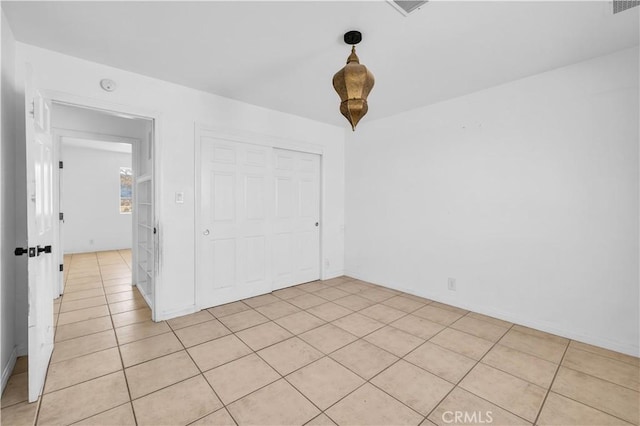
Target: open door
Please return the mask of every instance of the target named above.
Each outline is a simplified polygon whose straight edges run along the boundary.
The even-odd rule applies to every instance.
[[[51,245],[54,237],[53,182],[53,148],[50,125],[51,104],[33,86],[33,70],[27,65],[25,87],[26,161],[27,215],[28,247],[26,251],[28,258],[28,343],[29,401],[33,402],[37,400],[42,391],[49,361],[53,350],[54,325],[53,314],[54,283],[56,275],[54,271],[54,262]]]

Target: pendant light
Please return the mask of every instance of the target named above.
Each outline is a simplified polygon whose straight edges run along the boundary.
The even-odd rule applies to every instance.
[[[350,31],[344,34],[344,42],[352,46],[352,50],[347,60],[347,64],[333,76],[333,85],[341,100],[340,111],[350,123],[353,131],[358,123],[368,111],[367,98],[374,85],[374,76],[365,66],[361,64],[355,50],[355,45],[359,43],[362,39],[362,34],[358,31]]]

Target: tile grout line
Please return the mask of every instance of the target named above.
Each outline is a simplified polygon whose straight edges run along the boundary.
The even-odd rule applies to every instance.
[[[578,370],[562,365],[562,362],[569,348],[570,344],[568,344],[558,367],[550,384],[546,395],[540,408],[538,415],[534,424],[535,425],[539,419],[541,413],[549,393],[553,392],[563,397],[590,408],[604,414],[618,419],[628,423],[628,421],[614,414],[593,406],[584,401],[580,401],[556,391],[552,391],[552,386],[559,372],[561,367],[567,369],[574,371],[587,376],[601,380],[606,382],[626,389],[639,394],[639,391],[634,390],[614,382],[609,381],[582,371]]]
[[[51,358],[49,360],[47,367],[47,371],[45,375],[45,379],[43,384],[42,393],[38,399],[38,404],[33,422],[34,426],[38,424],[42,402],[44,399],[45,395],[44,391],[46,387],[47,382],[49,378],[49,370],[52,364],[53,352],[52,350]],[[57,333],[57,325],[60,314],[60,310],[62,306],[62,300],[61,300],[59,309],[57,314],[55,314],[55,324],[53,340],[54,340],[54,346],[53,350],[55,350],[55,336]],[[64,300],[64,293],[60,297]]]
[[[274,368],[252,348],[245,343],[239,336],[235,337],[241,340],[252,352],[254,354],[258,357],[277,373],[280,377],[280,379],[276,380],[265,385],[237,399],[239,400],[248,396],[274,383],[279,380],[283,379],[314,406],[321,412],[308,421],[310,421],[314,419],[318,416],[322,414],[324,414],[328,416],[325,412],[327,410],[322,410],[302,392],[298,389],[284,376],[278,371]],[[318,349],[314,347],[314,349],[318,350],[323,356],[294,370],[286,374],[288,376],[314,363],[326,357],[336,362],[333,358],[330,357],[330,354],[326,354]],[[338,362],[338,364],[339,364],[357,376],[365,380],[365,382],[360,386],[359,386],[351,392],[348,393],[348,394],[341,398],[329,407],[327,409],[336,404],[346,397],[347,396],[354,392],[361,387],[365,385],[368,381],[356,373],[351,370],[347,367]],[[312,345],[301,338],[297,335],[293,334],[293,335],[283,340],[279,341],[260,349],[261,350],[263,350],[269,347],[274,346],[285,341],[290,340],[294,338],[298,338],[298,339],[303,341],[304,343],[313,347],[313,345]],[[277,325],[279,326],[280,325],[275,322],[275,320],[269,319],[269,321],[249,327],[246,328],[241,330],[235,331],[237,332],[232,331],[230,332],[234,335],[239,332],[268,323],[268,322],[272,322]],[[354,335],[348,331],[343,329],[341,329],[348,333],[353,335],[356,339],[356,340],[348,343],[341,347],[337,348],[333,351],[330,353],[333,353],[359,340],[362,340],[358,336]],[[332,322],[324,322],[326,323],[316,327],[308,330],[302,333],[300,334],[302,334],[315,329],[331,323]],[[261,305],[256,307],[252,307],[249,305],[246,306],[250,307],[248,308],[260,313],[257,309],[257,308],[262,306],[266,306],[269,304],[264,304],[266,305]],[[305,312],[309,313],[310,315],[315,316],[306,310],[318,305],[311,306],[309,308],[305,309],[304,309],[297,307],[299,306],[293,305]],[[224,364],[228,364],[235,361],[239,359],[246,358],[244,357],[251,355],[249,354],[248,354],[244,356],[231,361],[230,362]],[[221,367],[222,365],[215,367],[210,370],[206,370],[209,371]],[[353,311],[350,314],[344,315],[347,316],[360,311]],[[372,305],[359,309],[361,310],[366,309],[371,306],[374,306]],[[370,333],[368,334],[370,334],[378,330],[378,328]],[[230,402],[230,404],[231,404],[237,401],[237,400]],[[383,351],[385,349],[379,348]],[[266,293],[268,294],[272,294],[273,292],[271,293]],[[245,312],[243,311],[242,311],[238,313]],[[311,294],[313,293],[309,292],[307,292]],[[379,327],[381,328],[385,327],[384,326],[384,324],[383,327]],[[393,398],[390,394],[389,396]],[[279,303],[277,302],[272,302],[275,303]],[[231,314],[229,315],[233,315],[235,314]],[[320,319],[324,321],[324,320],[320,318]],[[225,405],[226,409],[227,405]],[[347,297],[349,296],[344,296]],[[376,304],[375,302],[374,305]]]
[[[559,362],[555,372],[552,380],[549,385],[542,402],[538,410],[538,412],[533,422],[532,422],[535,426],[538,422],[539,418],[546,403],[547,398],[549,394],[562,365],[564,358],[568,350],[570,342],[568,342],[563,352],[563,354]]]
[[[40,416],[40,411],[42,407],[42,402],[45,396],[44,390],[46,387],[47,382],[49,378],[49,370],[52,364],[53,350],[48,363],[42,390],[42,394],[38,397],[38,404],[33,424],[37,426]],[[63,299],[60,303],[60,307],[57,314],[55,314],[55,324],[53,340],[54,340],[54,351],[55,349],[55,336],[57,332],[58,323],[60,315],[60,310],[62,307],[62,303],[64,299],[64,292],[60,297]],[[70,264],[73,259],[73,255]],[[66,286],[66,280],[65,282],[65,288]]]
[[[628,367],[632,367],[640,370],[640,365],[634,365],[630,363],[601,355],[593,352],[571,346],[570,342],[574,342],[574,340],[569,339],[570,341],[567,349],[571,349],[575,351],[579,351],[581,353],[589,354],[589,355],[604,359],[608,361],[623,365]],[[632,389],[624,385],[619,385],[626,387]],[[636,390],[638,393],[640,390]],[[605,378],[601,380],[606,380]]]
[[[628,424],[637,425],[637,423],[630,423],[629,421],[622,418],[617,415],[604,411],[601,409],[592,406],[582,401],[580,401],[555,391],[549,390],[549,393],[554,393],[581,405],[583,405],[598,412],[617,419]],[[537,423],[533,423],[534,426],[538,426]]]
[[[482,360],[495,346],[500,345],[524,354],[532,356],[544,361],[550,362],[558,366],[554,375],[554,377],[550,383],[546,391],[545,397],[539,409],[538,415],[536,417],[536,423],[541,412],[547,397],[551,390],[552,385],[559,370],[561,366],[578,372],[607,382],[616,385],[633,391],[634,390],[614,382],[609,381],[587,373],[564,366],[561,363],[570,345],[571,339],[567,339],[568,341],[564,350],[562,358],[558,364],[554,362],[523,351],[511,348],[500,343],[500,338],[483,356],[476,364],[482,363]],[[621,420],[626,421],[613,414],[608,413],[602,410],[585,403],[586,402],[579,401],[562,394],[558,394],[567,398],[600,412],[617,418]],[[545,390],[545,388],[530,381],[503,370],[497,367],[487,364],[483,364],[502,372],[518,379],[539,387]],[[462,389],[473,394],[474,395],[515,415],[526,420],[522,417],[514,413],[509,410],[499,406],[499,405],[463,388]],[[468,371],[470,372],[475,366],[475,365]],[[514,326],[518,324],[513,324]],[[445,348],[449,350],[451,349]]]
[[[373,304],[355,311],[352,311],[351,308],[345,308],[351,311],[350,313],[345,315],[341,317],[336,318],[331,321],[327,321],[322,318],[318,317],[307,310],[319,305],[312,306],[305,309],[299,308],[299,307],[288,302],[288,299],[283,299],[277,295],[273,295],[279,299],[278,301],[272,303],[278,303],[282,301],[296,307],[296,308],[300,309],[298,312],[304,312],[323,321],[323,324],[305,331],[302,333],[297,334],[291,333],[288,329],[287,331],[293,335],[283,340],[259,349],[260,350],[264,349],[295,337],[300,338],[299,335],[323,326],[329,324],[336,326],[338,326],[332,323],[338,320],[338,319],[343,318],[350,315],[354,313],[360,313],[361,311],[378,304],[382,305],[398,310],[398,309],[392,306],[386,305],[383,303],[390,299],[397,296],[403,297],[406,294],[402,293],[398,293],[394,291],[396,293],[392,293],[390,297],[379,301],[376,301],[366,298],[369,302],[373,302]],[[368,380],[365,379],[365,381],[362,385],[358,387],[348,394],[343,397],[327,408],[327,410],[334,405],[341,401],[349,395],[366,384],[369,383],[376,377],[399,362],[402,358],[403,361],[405,357],[427,342],[430,342],[431,339],[435,337],[446,329],[449,328],[469,335],[478,338],[483,338],[464,331],[455,329],[450,326],[454,324],[461,319],[468,316],[473,311],[467,311],[467,313],[463,315],[450,324],[446,326],[428,339],[425,340],[411,333],[408,334],[419,338],[424,341],[420,345],[413,349],[402,357],[398,357],[398,360],[397,360],[379,372]],[[377,348],[386,352],[389,352],[384,349],[379,347],[379,346],[365,340],[366,337],[388,326],[394,328],[396,328],[390,324],[393,322],[386,323],[388,322],[380,321],[382,326],[376,329],[371,332],[360,337],[356,336],[356,341],[350,342],[343,346],[333,351],[329,354],[325,354],[320,358],[309,363],[287,374],[287,376],[320,360],[326,357],[333,360],[330,354],[334,353],[347,346],[360,340],[364,340],[364,341],[373,345]],[[446,398],[459,384],[479,363],[481,363],[484,358],[496,345],[500,344],[500,342],[506,333],[510,331],[514,327],[513,323],[509,328],[507,328],[504,334],[495,342],[494,342],[490,349],[485,352],[485,353],[464,376],[455,384],[451,391],[440,400],[436,406],[428,415],[424,417],[426,419]],[[539,417],[546,401],[548,395],[551,391],[551,387],[557,375],[563,359],[567,352],[569,347],[572,340],[569,340],[565,349],[562,359],[558,365],[553,379],[548,388],[541,406],[540,406],[536,420],[537,422]],[[191,357],[186,347],[182,342],[177,336],[175,329],[169,325],[170,330],[174,335],[180,341],[181,345],[190,357],[192,361],[196,366],[200,372],[200,375],[204,376],[204,374],[200,368]],[[267,317],[267,321],[264,323],[258,324],[238,331],[238,332],[250,329],[257,326],[271,322],[281,327],[276,321],[281,318],[288,316],[287,314],[282,317],[274,318]],[[430,301],[422,306],[417,308],[410,312],[402,311],[404,315],[395,319],[394,321],[397,321],[405,317],[426,306],[430,305],[434,301]],[[290,383],[286,377],[281,374],[276,370],[281,379],[283,379],[307,399],[306,395],[297,389],[294,385]],[[314,294],[315,292],[301,289],[308,294],[316,295],[316,296],[326,300],[327,301],[321,304],[328,303],[335,303],[334,300],[328,300],[321,296]],[[254,308],[254,307],[247,305],[249,310],[250,309],[258,313],[261,313],[256,309],[271,304],[271,302],[267,304],[258,306]],[[272,382],[260,388],[255,390],[248,394],[238,398],[238,400],[243,398],[275,382]],[[614,382],[610,382],[606,379],[602,379],[596,376],[593,376],[587,373],[583,373],[593,377],[597,378],[619,386],[626,387],[618,384]],[[508,374],[519,379],[531,383],[527,380],[521,378],[510,373],[504,371],[497,368],[497,370],[502,371],[506,374]],[[371,385],[388,395],[392,398],[397,400],[397,399],[382,389],[378,388],[375,384],[371,383]],[[229,315],[225,315],[218,317],[210,312],[213,318],[219,321],[224,327],[224,324],[218,319]],[[367,290],[362,290],[354,293],[350,293],[343,297],[347,297],[353,295],[358,295],[363,291]],[[619,362],[624,362],[612,358],[597,354],[595,354],[607,359],[612,360]],[[480,318],[469,317],[477,320],[487,322],[485,323],[496,325],[489,321],[485,321]],[[320,413],[323,413],[328,416],[325,411],[316,406],[313,402],[309,400],[314,406],[320,410]],[[587,404],[582,403],[584,402],[576,401],[579,403],[583,404],[600,412],[604,412],[594,407],[591,407]],[[249,347],[254,355],[255,353],[259,358],[265,362],[257,353],[253,348]],[[538,357],[535,355],[520,351],[516,349],[515,350],[540,359],[544,359]],[[337,287],[342,284],[352,282],[350,281],[346,281],[343,283],[339,283],[335,285],[329,288]],[[112,321],[113,329],[115,333],[115,324],[113,324],[113,314],[110,313],[110,317]],[[227,363],[217,366],[212,369],[208,370],[209,371],[235,361],[233,360]],[[405,404],[401,401],[398,400],[399,402],[413,411],[416,411]],[[365,315],[368,318],[373,320],[378,321],[378,320],[367,315],[361,313],[361,315]],[[150,338],[155,336],[149,336],[143,339],[135,340],[136,341],[144,340]],[[232,335],[236,335],[236,338],[238,338],[237,333],[229,330]],[[416,365],[416,367],[420,368],[425,371],[429,372],[430,374],[434,374],[421,367]],[[206,341],[198,344],[203,344],[217,339],[211,339],[213,340]],[[244,356],[236,359],[237,360],[245,357],[251,355],[248,354]],[[346,368],[350,371],[353,371],[340,363],[338,363],[342,366]],[[352,335],[348,330],[345,330],[340,327],[339,328]],[[440,375],[435,374],[435,376],[441,379],[446,380],[439,376]],[[102,288],[104,289],[104,280],[101,280],[102,284]],[[198,325],[198,323],[184,327],[185,328],[190,327],[194,325]],[[121,363],[123,367],[124,372],[124,366],[123,361],[121,356]],[[117,343],[118,348],[120,348],[120,343],[117,339]],[[309,421],[314,419],[321,414],[318,414]],[[415,317],[427,320],[427,318],[423,318],[418,316]],[[436,343],[432,342],[430,343],[443,347]],[[110,312],[110,305],[111,304],[107,303],[109,310]],[[135,365],[143,364],[142,363],[150,361],[148,360],[143,362]],[[353,372],[356,376],[361,377],[357,373]],[[223,403],[222,404],[225,408],[228,406]],[[218,396],[213,388],[212,387],[213,392]],[[131,403],[131,394],[130,397],[129,403]],[[207,381],[207,382],[211,388],[211,384]],[[203,417],[205,417],[213,413],[210,413]],[[399,330],[406,333],[407,332],[403,330]],[[448,348],[444,348],[447,350],[452,350]],[[633,364],[625,363],[627,365],[631,365]],[[303,338],[302,340],[308,344]],[[159,389],[151,393],[157,392]],[[489,400],[491,404],[495,404]],[[508,409],[504,411],[510,412]],[[511,413],[519,417],[521,417],[513,413]],[[290,314],[291,315],[297,313],[297,312]],[[398,355],[392,354],[396,357]],[[416,364],[411,363],[412,366]],[[446,381],[450,384],[452,382]],[[221,402],[223,401],[218,397]],[[583,352],[589,352],[588,350]],[[430,300],[428,299],[422,299],[425,300]],[[404,360],[408,363],[409,361]],[[479,397],[484,400],[486,399]],[[231,415],[228,411],[227,408],[227,412]],[[119,253],[121,257],[123,256]],[[375,289],[374,287],[370,289]],[[317,292],[321,290],[316,290]],[[362,295],[358,297],[363,297]],[[339,306],[343,306],[338,304],[337,304]],[[128,310],[124,312],[129,312]],[[58,315],[62,312],[59,312],[58,314]],[[244,342],[241,338],[240,340]],[[574,399],[566,397],[569,399]],[[41,398],[39,403],[41,403]],[[459,353],[454,351],[452,352]],[[267,363],[267,365],[271,365]],[[419,413],[421,416],[423,415]],[[126,374],[125,379],[126,381]],[[273,294],[273,292],[270,293]],[[442,324],[436,323],[442,325]],[[135,417],[135,411],[134,414]],[[419,302],[422,303],[424,302]],[[229,314],[232,315],[234,314]],[[225,336],[220,336],[223,337]],[[196,346],[198,345],[193,345]],[[156,359],[158,358],[153,358]],[[195,377],[197,376],[192,376]],[[187,380],[189,379],[184,379]],[[39,407],[38,410],[39,412]],[[609,413],[604,413],[607,414]],[[232,417],[233,420],[233,416]]]
[[[529,422],[529,420],[525,419],[521,416],[515,413],[510,410],[505,408],[494,402],[488,400],[472,392],[460,387],[460,383],[473,371],[482,360],[498,343],[497,340],[476,362],[458,381],[453,387],[440,401],[428,414],[425,418],[428,419],[434,412],[442,403],[455,389],[459,388],[464,391],[468,392],[475,396],[496,406],[517,417]],[[513,324],[506,330],[505,334],[513,328],[514,324]]]
[[[424,415],[389,393],[385,390],[381,388],[371,381],[395,365],[402,361],[421,369],[423,371],[451,384],[451,382],[438,375],[431,372],[422,367],[405,360],[406,356],[413,352],[428,342],[432,344],[437,344],[429,341],[434,337],[435,337],[443,331],[450,327],[442,324],[414,315],[415,317],[427,320],[428,321],[436,323],[434,324],[442,325],[444,328],[436,333],[428,339],[424,339],[411,333],[406,332],[406,333],[425,341],[414,348],[403,356],[399,357],[394,354],[390,354],[397,357],[398,359],[388,366],[376,374],[365,382],[368,383],[397,401],[404,405],[408,408],[415,412],[419,415],[423,417],[422,421],[424,422],[426,420],[433,410],[435,410],[442,402],[458,385],[454,383],[452,388],[444,397],[439,400],[432,410],[431,409],[427,415]],[[423,306],[418,308],[411,312],[398,318],[382,327],[389,326],[394,328],[396,327],[391,326],[391,323],[397,321],[410,315],[414,312],[423,308],[423,307],[431,305],[432,301]],[[380,328],[366,335],[364,335],[361,339],[367,342],[388,353],[391,353],[380,347],[374,343],[368,342],[367,340],[363,339],[381,329]],[[459,319],[467,315],[465,314],[460,317]],[[475,367],[475,364],[469,371]],[[464,377],[459,380],[461,381]],[[451,349],[443,348],[449,350]],[[354,371],[353,373],[357,375]],[[452,351],[456,353],[458,352]],[[349,368],[345,366],[345,368]],[[397,329],[403,331],[403,330]]]
[[[107,307],[108,309],[114,336],[116,340],[116,343],[122,369],[122,374],[125,380],[125,384],[127,388],[127,391],[129,398],[128,404],[129,403],[134,420],[135,424],[138,425],[137,417],[133,406],[131,392],[127,375],[125,370],[124,361],[122,357],[121,348],[120,342],[117,334],[115,324],[113,320],[113,315],[111,311],[111,305],[107,302]],[[99,262],[99,268],[101,279],[103,293],[105,294],[105,301],[106,299],[106,295],[103,276],[102,273],[102,267]],[[133,288],[132,282],[133,276],[133,272],[129,266],[129,268],[131,279],[131,287]],[[118,251],[119,256],[122,257]]]
[[[571,342],[575,342],[577,344],[581,344],[588,345],[586,344],[569,338],[570,342],[570,347],[575,350],[579,350],[579,351],[588,353],[592,355],[607,359],[608,360],[613,361],[624,364],[628,366],[634,367],[640,369],[640,362],[635,364],[631,362],[622,360],[612,357],[599,353],[591,351],[571,345]],[[631,357],[633,356],[627,354],[621,353],[623,355]]]
[[[356,335],[354,335],[347,330],[343,330],[348,333],[353,335],[357,339],[354,341],[350,342],[343,346],[339,348],[337,348],[333,351],[330,353],[334,353],[343,348],[351,344],[356,342],[358,340],[364,340],[364,336],[365,337],[373,333],[374,333],[382,328],[383,328],[389,324],[382,323],[381,321],[382,326],[371,332],[362,336],[363,337],[359,337]],[[269,322],[272,322],[276,324],[274,319],[267,318],[268,320],[267,322],[259,324],[234,332],[230,330],[229,331],[230,333],[235,335],[239,332],[246,330],[265,324]],[[293,335],[292,333],[292,336],[279,342],[274,343],[263,348],[260,348],[260,350],[265,349],[268,347],[269,347],[290,339],[294,337],[298,337],[297,335]],[[381,302],[375,303],[374,304],[360,309],[360,311],[353,311],[349,314],[345,315],[346,316],[356,313],[375,305],[376,304],[381,304],[382,300]],[[309,365],[314,362],[319,361],[317,360],[314,361],[299,368],[287,374],[293,374],[294,372],[299,370]],[[259,313],[260,312],[256,309],[262,306],[266,306],[269,304],[264,304],[266,305],[261,305],[255,308],[251,307],[250,306],[248,310],[253,310]],[[212,368],[214,369],[220,367],[220,366],[228,364],[236,360],[232,360],[224,364],[222,364],[219,366]],[[244,397],[252,393],[253,393],[262,388],[268,386],[268,384],[256,390],[255,390],[248,394],[243,396]],[[167,387],[171,386],[172,385],[168,385],[168,386],[158,389],[153,392],[152,391],[149,395]],[[175,334],[176,329],[175,329],[169,324],[168,324],[172,332]],[[406,316],[410,314],[409,313],[402,311],[405,315],[396,319],[397,320]],[[327,357],[333,360],[334,359],[330,357],[330,354],[326,354],[321,358],[320,359]],[[182,345],[185,350],[187,349],[177,335],[176,336]],[[396,398],[389,394],[385,391],[381,389],[380,390],[388,395],[394,399],[396,399],[397,400]],[[249,347],[253,352],[254,353],[262,359],[257,353],[258,352],[254,350],[250,347]],[[374,344],[374,346],[386,352],[389,352],[382,348],[381,348]],[[284,376],[280,375],[282,379],[284,379],[289,383],[291,384]],[[151,359],[138,364],[135,365],[139,365],[152,360],[152,359]],[[387,368],[399,361],[402,358],[399,358],[399,359],[389,366]],[[305,395],[296,388],[296,390],[302,394],[306,399],[306,395]],[[412,407],[407,406],[407,407],[413,411],[416,411],[411,408]],[[216,315],[212,315],[212,318],[216,319],[218,318],[214,316]],[[352,371],[356,376],[360,377],[358,374]],[[406,406],[402,401],[397,401]],[[316,406],[322,413],[323,411],[324,410],[320,410],[320,408]],[[203,344],[209,342],[208,340],[207,342],[203,342],[200,344]],[[376,319],[369,317],[368,317],[366,317],[374,320]],[[348,367],[344,366],[346,368],[350,371],[351,371]],[[242,342],[242,339],[237,336],[235,337],[239,338]],[[342,397],[339,401],[336,401],[336,403],[343,399]],[[156,357],[158,358],[153,358],[153,359],[157,359],[161,357]],[[218,339],[212,339],[211,341],[216,340]],[[365,384],[368,380],[365,379]],[[198,325],[198,323],[191,325]],[[151,336],[147,338],[154,337],[155,336]],[[181,381],[187,380],[188,380],[188,378],[183,380]],[[311,400],[310,402],[315,406]],[[391,354],[391,355],[396,356],[395,354]],[[191,326],[186,326],[188,327],[183,327],[186,328]],[[240,359],[245,357],[240,357],[242,358],[237,358]],[[375,386],[373,383],[371,384],[374,386]],[[225,336],[221,336],[220,338],[223,337]],[[142,340],[146,340],[144,339],[139,339]],[[275,302],[273,303],[277,303],[279,302]],[[294,388],[296,387],[292,385]],[[375,387],[379,389],[377,386]],[[358,389],[354,389],[354,391],[356,390]],[[358,388],[361,387],[360,385]],[[420,413],[417,414],[421,415]],[[225,325],[223,324],[222,324],[223,326]],[[269,365],[268,362],[267,365]],[[278,374],[280,374],[279,371]],[[270,384],[274,382],[269,383]],[[394,297],[396,296],[391,296]],[[384,299],[387,300],[389,299]],[[365,314],[360,314],[363,315]],[[326,322],[329,323],[331,322]],[[309,331],[312,329],[308,330]],[[193,345],[196,346],[198,345]],[[195,360],[194,363],[195,365]],[[211,370],[206,370],[209,371]],[[113,373],[108,373],[111,374]],[[179,383],[180,381],[179,382],[176,383]]]
[[[280,380],[283,380],[293,388],[308,401],[317,409],[321,412],[308,420],[305,424],[317,417],[319,415],[323,413],[323,410],[319,407],[306,395],[289,382],[283,374],[270,364],[259,354],[254,350],[254,354],[259,358],[267,365],[275,371],[281,378],[264,386],[259,389],[257,389],[249,394],[254,393],[261,389],[266,387]],[[292,374],[297,371],[325,357],[321,357],[287,374],[288,375]],[[283,342],[294,338],[298,336],[293,336],[289,338],[282,341]],[[247,395],[240,397],[237,401],[247,396]],[[261,350],[266,348],[262,348]],[[322,353],[321,351],[318,352]]]
[[[324,356],[289,373],[288,375],[300,370],[311,364],[320,360],[325,357],[330,359],[338,364],[352,373],[357,377],[365,381],[362,384],[351,391],[330,405],[324,410],[323,410],[316,406],[320,411],[335,423],[334,419],[330,417],[326,410],[328,410],[355,392],[359,389],[363,387],[368,383],[398,402],[419,415],[425,418],[422,414],[418,412],[393,396],[386,392],[385,390],[381,389],[371,382],[371,380],[389,368],[394,365],[402,359],[402,357],[398,357],[394,354],[392,354],[384,349],[372,343],[365,340],[364,338],[387,326],[390,326],[390,323],[384,324],[383,322],[383,326],[372,331],[360,337],[334,324],[332,324],[333,322],[350,315],[354,313],[358,313],[361,311],[377,304],[382,304],[382,302],[388,300],[393,297],[395,297],[395,295],[380,302],[376,302],[372,305],[365,307],[339,318],[338,318],[326,324],[331,324],[352,335],[357,339],[344,345],[338,348],[327,354],[321,351],[320,352],[324,354]],[[334,359],[331,355],[332,354],[358,341],[362,340],[367,343],[371,344],[377,348],[398,358],[398,359],[388,366],[373,376],[369,379],[364,378],[347,366]],[[306,397],[307,396],[287,380],[299,393]],[[406,314],[393,321],[396,321],[409,315],[409,313],[401,311]],[[367,316],[363,314],[360,314],[376,321],[378,320]],[[308,344],[312,346],[311,344],[305,341]],[[357,293],[352,293],[353,295]],[[422,307],[416,309],[421,309]],[[308,420],[310,421],[314,419]],[[319,350],[318,348],[315,349]]]
[[[598,380],[600,380],[609,384],[611,384],[633,392],[636,393],[640,394],[640,388],[636,389],[633,389],[625,385],[620,384],[604,378],[579,370],[578,369],[559,364],[561,366],[566,369],[571,370]],[[554,378],[555,380],[555,375]]]
[[[396,398],[392,395],[388,394],[385,390],[381,389],[374,384],[369,381],[372,379],[401,360],[402,358],[395,355],[376,345],[363,339],[365,337],[391,324],[389,323],[387,324],[370,317],[364,314],[359,314],[373,320],[380,322],[382,326],[360,337],[332,323],[337,320],[356,313],[360,313],[361,311],[378,304],[382,304],[383,302],[392,298],[398,296],[398,294],[393,294],[388,298],[382,300],[378,302],[373,301],[362,296],[358,296],[374,303],[358,310],[352,310],[349,308],[343,307],[351,311],[350,313],[343,316],[335,319],[332,321],[327,321],[321,318],[326,323],[319,326],[306,331],[299,334],[302,334],[315,329],[323,326],[327,324],[331,324],[339,328],[352,336],[356,337],[356,340],[350,342],[338,348],[327,354],[326,354],[303,339],[297,335],[293,335],[293,336],[278,342],[272,344],[259,350],[262,350],[268,347],[276,345],[279,343],[292,339],[296,337],[301,340],[305,343],[313,347],[321,353],[323,354],[323,356],[290,372],[286,374],[288,376],[324,358],[328,358],[337,363],[364,381],[361,385],[357,387],[330,405],[327,409],[323,410],[321,409],[302,392],[291,383],[286,377],[281,375],[277,370],[275,370],[278,374],[298,392],[320,411],[318,415],[309,420],[310,421],[314,419],[318,416],[322,414],[326,415],[327,417],[332,418],[325,412],[329,409],[356,391],[364,386],[368,383],[398,402],[417,414],[422,417],[425,418],[423,415]],[[348,367],[337,361],[333,358],[330,355],[358,341],[358,340],[362,340],[365,342],[373,345],[377,348],[385,352],[389,353],[393,356],[397,357],[398,359],[381,371],[369,379],[364,378],[357,373],[352,370]],[[275,382],[272,382],[268,384],[245,395],[238,399],[241,399]],[[311,313],[307,310],[320,305],[315,305],[309,307],[305,309],[299,308],[303,311],[313,316],[316,316]],[[399,310],[406,314],[394,320],[394,322],[411,314],[404,311]],[[268,362],[261,357],[256,351],[253,352],[268,365],[271,366]],[[238,332],[246,330],[264,324],[262,323],[242,330],[238,330]],[[425,306],[429,305],[431,301],[430,302],[416,309],[416,310],[420,309]],[[345,297],[352,295],[356,295],[361,292],[352,293]],[[248,305],[250,308],[259,313],[256,308],[252,307]],[[309,294],[313,294],[315,292],[308,292]],[[258,307],[269,305],[267,304],[259,306]],[[270,321],[275,323],[275,319]],[[390,307],[397,310],[396,308]],[[249,349],[253,350],[252,348]]]
[[[176,331],[167,320],[166,322],[168,326],[175,337],[180,343],[184,351],[195,366],[200,374],[186,379],[182,381],[188,380],[199,375],[207,384],[214,394],[218,400],[222,405],[222,409],[225,409],[237,426],[239,424],[228,409],[226,404],[225,404],[211,384],[204,375],[204,373],[200,367],[189,352],[185,345],[176,333]],[[207,413],[203,416],[189,423],[190,424],[202,419],[220,410],[220,408],[209,413]],[[209,312],[219,323],[233,335],[233,332],[224,324],[220,321],[216,319],[214,315]],[[223,335],[218,338],[224,337]],[[151,393],[157,392],[157,390]],[[201,344],[206,343],[206,341]],[[205,371],[210,371],[209,369]],[[173,384],[168,386],[173,386]]]

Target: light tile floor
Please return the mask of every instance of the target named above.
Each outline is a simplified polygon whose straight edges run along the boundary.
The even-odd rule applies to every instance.
[[[34,424],[151,425],[239,425],[328,425],[481,424],[504,425],[606,425],[639,423],[639,359],[635,358],[346,277],[304,284],[159,323],[150,322],[150,311],[136,289],[130,287],[130,252],[116,251],[75,255],[66,259],[67,281],[65,296],[56,302],[57,328],[55,349],[46,380],[45,391],[39,403],[26,404],[26,361],[20,358],[2,399],[2,425]]]

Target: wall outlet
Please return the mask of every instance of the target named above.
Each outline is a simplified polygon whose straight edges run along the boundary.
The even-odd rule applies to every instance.
[[[94,244],[94,240],[92,239],[89,240],[89,245],[93,245]]]
[[[451,278],[448,278],[447,286],[448,290],[452,291],[456,291],[456,280],[457,279],[449,277]]]

